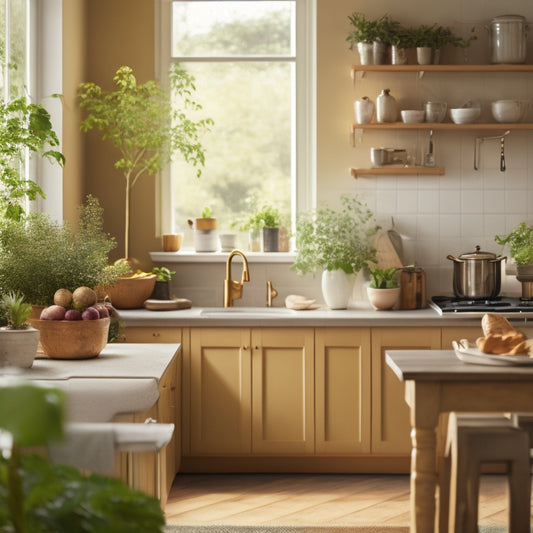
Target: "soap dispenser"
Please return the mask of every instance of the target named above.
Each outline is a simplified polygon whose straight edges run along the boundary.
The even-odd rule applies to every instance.
[[[391,122],[396,122],[398,113],[396,100],[390,93],[390,89],[383,89],[376,99],[376,117],[378,123]]]

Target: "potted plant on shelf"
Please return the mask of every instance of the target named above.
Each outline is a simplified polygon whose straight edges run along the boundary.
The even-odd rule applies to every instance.
[[[179,65],[175,63],[170,70],[169,77],[172,96],[155,81],[138,84],[131,68],[127,66],[119,67],[113,79],[116,86],[116,91],[105,91],[99,86],[91,82],[81,84],[78,88],[79,105],[87,114],[81,125],[81,129],[86,132],[95,128],[101,132],[103,140],[110,140],[118,151],[120,156],[115,163],[115,167],[121,172],[125,180],[124,259],[130,259],[129,254],[130,200],[133,188],[141,176],[158,174],[169,162],[176,152],[181,154],[187,163],[197,167],[197,176],[201,176],[201,168],[205,161],[205,154],[200,141],[201,134],[207,131],[214,122],[210,119],[193,120],[187,117],[187,112],[200,110],[201,106],[191,98],[195,90],[194,78]],[[172,101],[179,102],[173,106]]]
[[[79,210],[78,232],[74,231],[68,223],[57,223],[44,214],[34,213],[21,220],[0,219],[0,289],[2,293],[17,292],[29,303],[39,306],[47,306],[53,304],[53,298],[57,289],[62,288],[72,291],[81,286],[93,287],[111,285],[120,275],[129,271],[128,267],[107,264],[109,252],[116,247],[115,239],[103,231],[103,211],[97,199],[89,195]]]
[[[415,37],[415,45],[417,48],[417,59],[419,64],[426,64],[439,63],[440,51],[445,45],[450,44],[455,47],[467,48],[473,40],[478,39],[474,34],[467,39],[464,39],[453,34],[452,28],[440,26],[436,23],[430,26],[428,25],[422,25],[416,28],[414,35]]]
[[[408,61],[407,49],[416,48],[415,29],[399,26],[391,38],[391,63],[397,65],[406,64]]]
[[[346,39],[350,44],[350,51],[356,46],[360,56],[361,65],[380,64],[385,63],[386,57],[386,46],[391,44],[399,27],[399,22],[394,21],[387,13],[378,19],[372,20],[368,19],[364,13],[355,12],[348,16],[348,20],[353,28],[350,32]]]
[[[522,284],[522,297],[530,299],[533,295],[533,225],[528,226],[525,222],[520,222],[507,236],[495,236],[495,242],[501,245],[508,246],[510,255],[516,266],[516,277]]]
[[[24,200],[34,201],[39,196],[44,198],[44,192],[33,180],[21,173],[20,169],[24,168],[23,164],[27,152],[41,155],[52,162],[56,162],[62,166],[65,160],[63,154],[54,148],[59,147],[59,140],[53,129],[49,113],[43,106],[29,102],[25,96],[8,102],[0,101],[0,209],[3,216],[10,219],[19,220],[25,215]]]
[[[196,252],[213,252],[217,251],[219,244],[217,234],[217,219],[213,217],[212,209],[208,206],[205,206],[202,211],[201,216],[195,219],[195,223],[191,220],[187,221],[191,228],[195,227],[194,234],[194,243]]]
[[[261,235],[261,251],[266,252],[279,252],[279,234],[282,223],[282,215],[278,209],[269,204],[263,204],[254,214],[250,215],[246,221],[240,227],[245,230],[256,230]]]
[[[156,275],[156,280],[154,290],[150,298],[161,300],[170,300],[170,282],[172,277],[177,271],[172,271],[164,266],[161,267],[154,267],[151,272]]]
[[[356,274],[369,264],[376,262],[376,251],[372,245],[372,241],[379,228],[375,221],[372,213],[363,202],[356,197],[341,196],[342,209],[337,211],[327,206],[301,213],[297,218],[296,231],[296,258],[291,268],[300,274],[315,273],[322,269],[322,291],[327,305],[334,309],[342,309],[347,307],[351,296]]]
[[[399,297],[400,289],[397,277],[398,268],[394,267],[386,269],[382,269],[375,267],[369,269],[371,281],[367,288],[367,292],[370,303],[375,310],[385,310],[392,309],[396,303]]]
[[[32,308],[31,304],[25,301],[23,296],[16,292],[10,291],[2,295],[0,299],[0,312],[5,321],[7,321],[7,325],[0,328],[0,366],[10,365],[25,368],[30,368],[33,364],[37,349],[40,335],[39,330],[32,327],[27,321],[32,312]]]

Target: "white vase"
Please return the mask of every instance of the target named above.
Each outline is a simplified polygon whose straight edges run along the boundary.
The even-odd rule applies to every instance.
[[[378,123],[390,122],[394,122],[397,120],[398,112],[396,99],[390,94],[390,89],[383,89],[376,99],[376,118]]]
[[[392,309],[397,302],[400,294],[400,288],[379,289],[375,288],[367,287],[367,292],[370,303],[374,309],[379,310],[385,310]]]
[[[325,302],[328,307],[332,309],[347,309],[352,293],[355,279],[353,275],[345,273],[341,268],[337,270],[329,271],[324,271],[322,275],[322,290]]]
[[[366,95],[360,99],[354,102],[354,108],[355,120],[357,124],[367,124],[371,122],[374,111],[374,104]]]

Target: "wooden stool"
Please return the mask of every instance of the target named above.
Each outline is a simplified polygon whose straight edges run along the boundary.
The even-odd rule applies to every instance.
[[[530,531],[530,494],[529,437],[525,431],[513,425],[512,421],[502,415],[464,414],[451,413],[449,419],[444,461],[443,477],[440,486],[440,513],[447,513],[449,533],[477,533],[480,468],[482,463],[506,463],[509,483],[509,533],[522,533]],[[441,516],[441,527],[446,524],[445,516]]]

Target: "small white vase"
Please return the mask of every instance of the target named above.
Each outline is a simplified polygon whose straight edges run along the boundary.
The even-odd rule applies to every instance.
[[[345,273],[341,268],[337,270],[329,271],[324,271],[322,275],[322,290],[325,302],[328,307],[332,309],[347,309],[353,290],[355,278],[353,275]]]
[[[355,120],[357,124],[367,124],[371,122],[374,111],[374,104],[366,95],[360,99],[354,102],[354,108]]]
[[[385,310],[392,309],[397,302],[400,294],[400,288],[379,289],[375,288],[367,287],[367,292],[370,303],[374,309],[379,310]]]
[[[430,47],[417,47],[416,51],[417,53],[417,63],[420,65],[429,65],[433,63],[433,49]]]
[[[396,99],[390,94],[390,89],[383,89],[376,99],[376,118],[378,123],[391,122],[397,121],[398,111]]]

